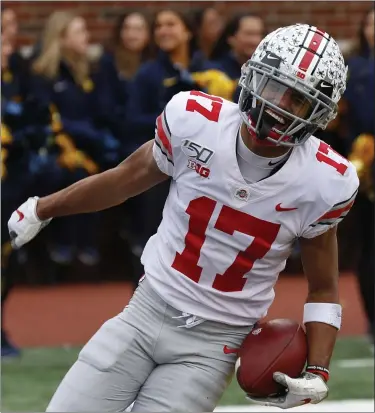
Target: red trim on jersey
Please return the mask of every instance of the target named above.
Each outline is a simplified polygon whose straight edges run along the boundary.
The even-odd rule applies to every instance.
[[[308,69],[321,43],[324,37],[324,36],[320,30],[316,30],[316,31],[313,36],[308,47],[309,51],[307,49],[299,65],[299,69],[306,72]]]
[[[163,125],[161,117],[163,115],[159,115],[159,116],[157,119],[157,129],[158,135],[163,145],[170,155],[172,156],[172,148],[169,140],[163,128]]]
[[[347,205],[345,207],[334,210],[329,211],[320,218],[319,219],[318,221],[329,219],[339,218],[344,212],[349,211],[354,202],[354,200]]]

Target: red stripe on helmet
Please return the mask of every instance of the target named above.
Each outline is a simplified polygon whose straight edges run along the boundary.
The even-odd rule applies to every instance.
[[[308,69],[324,37],[324,34],[319,30],[317,30],[314,34],[306,51],[299,65],[299,69],[306,72]]]

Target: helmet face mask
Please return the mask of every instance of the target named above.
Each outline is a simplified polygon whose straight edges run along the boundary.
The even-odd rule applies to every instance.
[[[293,62],[297,60],[290,52],[287,59],[281,53],[277,54],[268,50],[273,43],[273,49],[281,50],[276,41],[270,42],[275,36],[287,42],[288,36],[296,41],[295,33],[299,30],[303,34],[302,26],[307,35],[311,32],[319,34],[327,44],[338,48],[336,42],[327,34],[307,25],[295,25],[285,28],[281,28],[267,36],[261,43],[252,57],[242,68],[242,73],[239,83],[241,90],[239,105],[241,115],[251,134],[262,140],[266,139],[276,145],[294,146],[303,144],[318,128],[324,129],[327,125],[337,114],[337,103],[345,89],[346,71],[341,53],[337,48],[336,55],[336,61],[332,62],[339,72],[340,83],[332,79],[322,70],[312,71],[302,69],[296,64],[289,64],[287,60]],[[327,60],[321,60],[321,53],[318,57],[320,66],[327,65]],[[305,53],[302,36],[301,49]],[[296,46],[294,55],[298,56],[299,52]],[[319,69],[319,65],[315,63],[315,69]],[[333,55],[332,51],[328,57]],[[326,45],[325,50],[329,49]]]

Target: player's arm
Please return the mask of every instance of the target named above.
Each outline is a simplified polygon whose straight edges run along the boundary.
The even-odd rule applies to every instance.
[[[334,175],[335,180],[337,176],[341,178],[336,184],[341,184],[339,196],[333,196],[331,208],[304,229],[300,237],[301,256],[305,274],[308,282],[308,295],[303,317],[308,340],[308,366],[307,371],[311,371],[328,380],[329,373],[328,369],[336,339],[337,332],[341,326],[341,308],[339,300],[338,282],[339,278],[337,236],[337,226],[346,216],[354,203],[358,190],[358,177],[352,164],[348,164],[346,172],[342,179],[339,175]]]
[[[173,98],[167,105],[164,110],[156,119],[155,138],[145,144],[115,168],[94,176],[82,180],[63,190],[39,200],[36,209],[37,216],[42,220],[60,216],[92,212],[106,209],[119,204],[130,198],[143,192],[174,175],[174,154],[170,124],[175,124],[181,115],[181,104],[179,100],[185,101],[182,94]]]
[[[276,381],[288,390],[283,394],[262,398],[248,397],[252,401],[262,404],[286,409],[309,403],[317,404],[328,396],[328,388],[326,382],[329,376],[329,365],[336,339],[337,332],[341,325],[341,308],[339,304],[338,283],[338,255],[336,230],[337,226],[345,217],[353,205],[357,193],[359,181],[354,168],[350,163],[345,179],[341,184],[341,193],[336,202],[326,213],[306,225],[300,235],[301,255],[304,269],[308,282],[308,295],[304,310],[304,323],[306,327],[308,346],[308,358],[306,371],[297,378],[292,378],[281,372],[275,372],[273,376]]]
[[[115,168],[82,180],[60,191],[40,199],[36,197],[30,198],[11,215],[8,225],[13,247],[18,248],[33,239],[41,229],[49,223],[52,218],[62,216],[100,211],[122,203],[128,199],[145,191],[170,177],[175,177],[175,161],[179,154],[180,143],[182,129],[185,127],[186,101],[189,95],[185,92],[181,92],[173,97],[156,120],[155,138],[145,144]],[[171,128],[175,131],[176,135],[172,135]],[[179,139],[172,136],[180,136]]]
[[[309,289],[304,315],[308,344],[308,356],[306,372],[302,373],[299,378],[292,378],[281,372],[277,372],[273,374],[273,379],[288,390],[276,396],[271,396],[264,398],[260,398],[248,396],[248,400],[265,405],[287,409],[308,403],[319,403],[327,397],[328,393],[327,381],[329,363],[336,339],[337,332],[340,327],[341,319],[341,308],[338,303],[338,260],[336,230],[336,225],[322,234],[312,238],[300,238],[301,256],[305,273],[307,277]]]
[[[99,174],[83,179],[60,191],[45,197],[39,199],[36,208],[36,214],[41,220],[45,220],[56,217],[84,213],[88,213],[103,210],[120,204],[128,199],[137,195],[143,192],[168,178],[169,177],[160,171],[153,156],[153,139],[143,145],[126,159],[116,167]]]
[[[336,339],[337,333],[341,325],[341,308],[339,301],[338,281],[339,277],[338,260],[337,235],[336,237],[337,226],[335,226],[323,234],[313,238],[300,238],[301,256],[304,270],[308,283],[308,295],[304,310],[304,320],[308,342],[308,358],[307,362],[308,366],[316,366],[319,368],[328,369],[319,371],[311,367],[311,370],[328,380],[328,371],[329,365]]]
[[[130,198],[143,192],[168,178],[166,174],[161,171],[153,155],[154,139],[146,143],[124,161],[116,167],[99,174],[83,179],[60,191],[39,199],[36,197],[30,198],[13,213],[8,223],[9,230],[13,246],[18,248],[33,239],[41,229],[49,223],[52,218],[62,216],[100,211],[120,204]]]

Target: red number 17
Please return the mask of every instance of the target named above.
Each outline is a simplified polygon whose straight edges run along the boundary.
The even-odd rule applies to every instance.
[[[203,106],[193,98],[187,100],[186,110],[191,112],[195,112],[195,111],[199,113],[207,119],[214,122],[218,122],[219,117],[220,113],[222,107],[223,99],[219,97],[211,96],[203,92],[199,91],[191,91],[189,95],[203,97],[211,101],[211,108],[210,110]]]
[[[215,225],[216,229],[231,235],[236,231],[246,234],[251,235],[254,239],[250,246],[243,251],[240,251],[234,261],[223,274],[217,274],[213,283],[212,287],[220,291],[227,292],[233,292],[242,290],[246,282],[244,275],[250,271],[254,264],[255,260],[262,258],[270,249],[280,229],[280,224],[265,221],[229,207],[223,205]],[[188,233],[185,238],[185,248],[181,254],[177,253],[176,254],[172,267],[194,281],[198,283],[202,273],[203,268],[198,265],[201,250],[206,237],[206,231],[210,220],[217,202],[207,197],[200,197],[190,202],[186,212],[190,216]]]
[[[341,163],[337,162],[330,157],[329,158],[330,151],[335,153],[337,155],[344,160],[346,159],[343,157],[335,151],[326,143],[322,141],[321,141],[319,146],[318,151],[316,154],[316,157],[319,162],[323,162],[333,167],[343,176],[346,171],[349,165],[346,163]]]

